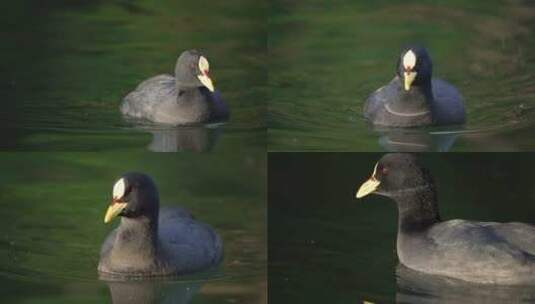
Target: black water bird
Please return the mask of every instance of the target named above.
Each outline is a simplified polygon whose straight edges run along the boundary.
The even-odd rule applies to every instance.
[[[421,166],[412,154],[387,154],[375,165],[372,175],[357,191],[356,197],[361,198],[372,193],[388,197],[396,202],[398,209],[397,255],[401,264],[409,268],[423,273],[448,277],[476,283],[512,285],[535,284],[535,226],[516,222],[507,223],[467,221],[458,219],[442,221],[439,215],[438,203],[436,187],[428,170]]]
[[[158,123],[174,125],[187,125],[216,122],[227,120],[229,116],[229,109],[220,96],[219,92],[215,90],[213,82],[209,75],[209,64],[207,59],[199,52],[195,50],[187,50],[180,55],[176,63],[174,76],[167,74],[155,76],[144,81],[125,97],[120,107],[120,111],[125,115]]]
[[[465,120],[465,112],[463,99],[459,92],[454,86],[443,80],[432,77],[432,61],[426,49],[422,47],[413,45],[403,48],[397,63],[395,78],[388,84],[378,89],[367,98],[364,107],[364,117],[374,125],[393,127],[412,127],[432,125],[450,125],[463,124]]]
[[[121,217],[120,225],[110,233],[102,245],[98,269],[102,274],[132,277],[165,276],[187,274],[215,267],[222,259],[223,253],[222,240],[210,226],[194,219],[190,213],[184,209],[176,207],[160,208],[158,191],[154,182],[149,176],[142,173],[131,172],[123,175],[115,184],[113,188],[113,198],[103,221],[107,223],[117,216]]]

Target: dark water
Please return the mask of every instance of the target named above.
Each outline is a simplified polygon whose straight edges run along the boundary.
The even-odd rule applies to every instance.
[[[391,150],[430,151],[502,151],[531,150],[535,148],[535,141],[532,135],[535,131],[535,52],[535,7],[532,1],[365,1],[339,0],[326,2],[317,0],[297,1],[276,0],[271,7],[269,27],[269,79],[270,95],[268,122],[269,128],[269,149],[275,151],[372,151]],[[394,77],[396,60],[402,46],[412,42],[421,43],[429,49],[434,63],[434,75],[453,83],[464,96],[467,113],[466,126],[439,129],[428,128],[399,132],[372,130],[362,118],[362,106],[367,96]]]
[[[112,1],[40,1],[24,0],[20,1],[2,1],[0,24],[0,57],[0,102],[3,108],[0,112],[1,148],[23,150],[104,151],[139,151],[148,149],[154,151],[217,151],[264,146],[264,118],[266,107],[266,5],[264,1],[155,1],[116,0]],[[215,85],[231,108],[232,117],[229,123],[219,127],[188,129],[141,125],[124,120],[118,108],[122,98],[142,81],[158,74],[173,72],[176,59],[182,51],[191,48],[200,49],[208,59]]]
[[[266,303],[266,225],[265,194],[266,157],[264,152],[246,152],[215,155],[135,153],[4,153],[0,154],[0,218],[0,298],[3,303],[238,303]],[[180,205],[190,210],[198,219],[211,225],[224,240],[225,259],[218,270],[180,278],[176,280],[107,283],[98,279],[97,266],[101,244],[107,235],[118,223],[104,224],[103,217],[111,196],[113,184],[122,173],[132,170],[145,172],[153,177],[159,189],[162,206]]]
[[[361,200],[354,199],[357,187],[369,177],[376,162],[383,155],[374,153],[270,153],[268,160],[269,264],[269,299],[275,303],[361,303],[365,300],[377,303],[390,303],[396,301],[403,303],[515,303],[535,301],[535,288],[473,285],[406,272],[396,275],[397,259],[395,249],[395,241],[397,230],[397,209],[390,199],[373,195]],[[456,218],[481,221],[515,221],[535,223],[535,191],[533,187],[535,160],[529,153],[455,153],[441,154],[432,153],[419,155],[425,165],[431,172],[437,185],[441,217],[446,220]]]

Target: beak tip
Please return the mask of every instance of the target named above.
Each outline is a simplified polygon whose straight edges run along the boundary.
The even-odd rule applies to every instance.
[[[214,92],[215,91],[215,87],[211,78],[206,75],[202,74],[204,75],[199,75],[197,76],[203,86],[207,88],[210,92]]]
[[[377,189],[380,183],[379,181],[373,179],[369,179],[369,180],[362,184],[360,188],[358,190],[355,196],[358,200],[370,194],[374,193]]]
[[[412,84],[417,76],[417,72],[405,72],[404,76],[403,77],[403,84],[405,91],[409,91],[412,85]]]
[[[112,221],[116,216],[120,215],[121,211],[126,207],[127,203],[112,203],[108,208],[104,217],[104,223],[106,224]]]

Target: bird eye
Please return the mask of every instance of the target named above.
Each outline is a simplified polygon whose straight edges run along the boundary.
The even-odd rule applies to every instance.
[[[132,186],[130,185],[128,185],[125,191],[125,195],[129,194],[132,190]]]
[[[377,167],[377,171],[381,173],[381,175],[386,175],[388,172],[388,168],[383,165],[384,164],[379,164]]]

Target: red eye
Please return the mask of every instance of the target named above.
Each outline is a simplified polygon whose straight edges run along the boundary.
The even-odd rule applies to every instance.
[[[386,175],[388,173],[388,169],[385,166],[381,164],[379,164],[377,168],[378,172],[379,172],[383,175]]]

